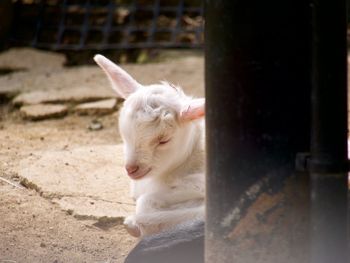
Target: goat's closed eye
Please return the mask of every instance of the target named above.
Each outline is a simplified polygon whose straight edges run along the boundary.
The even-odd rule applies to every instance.
[[[160,139],[159,144],[159,145],[163,145],[169,142],[171,139],[170,138],[168,139]]]

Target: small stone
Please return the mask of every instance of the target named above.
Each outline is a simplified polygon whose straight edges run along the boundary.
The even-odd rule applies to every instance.
[[[45,246],[46,248],[46,244],[42,242],[41,244],[40,242],[40,247],[44,248]]]
[[[67,212],[67,214],[72,215],[73,215],[73,211],[74,212],[72,209],[68,209]]]
[[[23,118],[31,120],[41,120],[49,118],[53,118],[62,117],[66,115],[68,111],[68,110],[67,106],[63,105],[51,104],[36,104],[38,105],[33,105],[23,106],[20,108],[20,112]]]
[[[96,120],[92,120],[88,127],[89,130],[94,131],[100,130],[103,129],[103,125],[100,121]]]
[[[112,112],[116,109],[117,103],[117,99],[109,99],[105,100],[102,100],[94,102],[83,103],[76,106],[74,110],[79,114],[82,115],[101,115],[108,114]]]

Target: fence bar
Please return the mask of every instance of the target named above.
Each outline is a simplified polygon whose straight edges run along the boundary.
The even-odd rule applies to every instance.
[[[346,0],[313,0],[312,4],[313,22],[313,53],[312,120],[311,159],[310,163],[312,192],[311,193],[312,207],[311,214],[312,234],[311,263],[342,263],[348,262],[347,247],[347,191],[348,186],[347,179],[347,58],[346,30],[347,26],[346,10]]]
[[[311,62],[310,39],[311,28],[309,2],[301,0],[272,0],[268,1],[254,0],[208,0],[205,7],[206,97],[207,153],[207,207],[205,251],[206,262],[301,262],[295,252],[290,251],[289,240],[293,240],[293,222],[286,223],[287,235],[277,237],[269,232],[261,232],[260,237],[265,240],[281,239],[280,246],[261,244],[253,237],[248,240],[256,242],[251,246],[242,244],[242,240],[233,238],[237,224],[242,221],[254,199],[252,195],[258,189],[263,189],[264,178],[274,178],[266,185],[266,191],[281,190],[289,176],[294,173],[295,156],[299,152],[308,151],[310,146],[310,109],[311,77],[310,66]]]

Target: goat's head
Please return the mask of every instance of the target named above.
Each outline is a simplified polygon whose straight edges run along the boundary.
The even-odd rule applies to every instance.
[[[147,86],[143,86],[135,80],[126,72],[118,66],[106,58],[100,55],[96,55],[94,59],[98,65],[102,68],[108,77],[114,90],[122,97],[126,99],[120,112],[119,123],[120,133],[124,142],[125,160],[125,167],[128,174],[132,179],[139,179],[145,176],[152,176],[159,175],[168,170],[177,167],[190,153],[190,147],[194,139],[191,135],[193,132],[191,123],[204,116],[204,99],[193,99],[185,95],[180,88],[166,82]]]

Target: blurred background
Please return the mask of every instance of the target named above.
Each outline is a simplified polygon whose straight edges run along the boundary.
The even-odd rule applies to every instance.
[[[147,54],[155,54],[146,51],[162,48],[193,48],[197,49],[203,47],[203,4],[201,0],[65,0],[61,1],[55,0],[3,0],[0,4],[0,37],[3,49],[15,46],[28,46],[43,49],[64,52],[69,58],[67,63],[76,64],[89,62],[89,54],[98,50],[110,55],[116,60],[123,62],[144,62],[147,58]],[[78,56],[76,51],[80,51]]]

